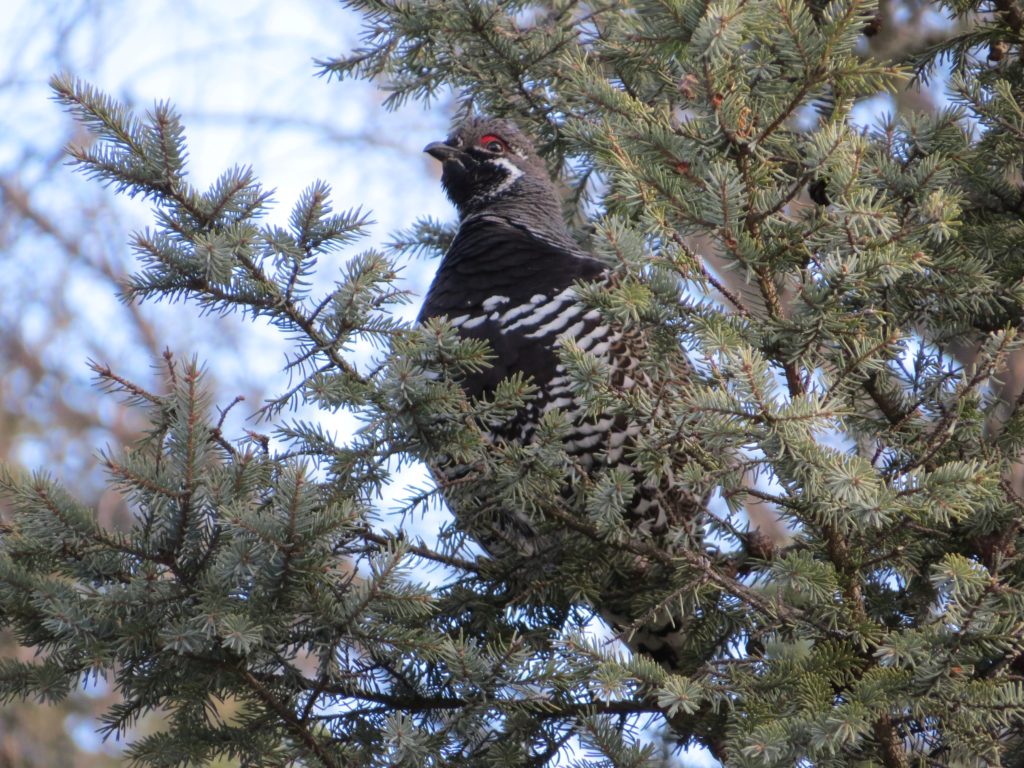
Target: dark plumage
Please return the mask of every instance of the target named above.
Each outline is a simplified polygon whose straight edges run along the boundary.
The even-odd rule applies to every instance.
[[[488,427],[492,441],[527,444],[533,439],[541,414],[556,408],[567,412],[572,426],[565,438],[565,451],[584,472],[623,465],[638,427],[618,416],[586,415],[559,360],[559,347],[570,337],[579,348],[609,362],[613,386],[627,390],[640,380],[638,353],[642,340],[606,323],[600,312],[584,304],[573,287],[575,283],[608,279],[607,266],[580,249],[565,224],[560,199],[546,167],[527,138],[510,121],[480,118],[468,120],[443,142],[432,143],[424,150],[443,163],[442,185],[458,210],[461,224],[423,303],[419,321],[445,315],[464,337],[486,339],[495,354],[492,366],[459,382],[470,397],[486,396],[502,379],[521,372],[540,389],[528,406],[508,422]],[[459,524],[495,555],[512,550],[526,557],[560,558],[564,544],[538,535],[527,511],[512,507],[487,522],[467,518],[457,499],[449,498]],[[694,501],[664,489],[647,487],[637,474],[637,489],[629,511],[632,523],[657,533],[681,515],[694,518]],[[640,629],[633,638],[631,647],[669,658],[673,621]],[[629,584],[612,586],[613,597],[597,607],[607,620],[620,626],[631,623]],[[443,484],[458,478],[465,468],[434,468]],[[567,472],[563,497],[573,498],[572,483]]]
[[[428,292],[418,319],[447,316],[465,337],[487,339],[495,355],[493,366],[461,382],[468,395],[477,397],[491,390],[500,380],[520,371],[542,388],[532,410],[538,413],[561,398],[563,407],[569,404],[567,382],[559,374],[557,341],[567,331],[583,345],[591,346],[607,334],[597,312],[580,304],[572,287],[575,282],[602,279],[606,266],[579,249],[562,219],[561,205],[544,163],[517,128],[505,120],[471,120],[445,142],[433,143],[424,150],[443,162],[442,185],[460,212],[460,226]],[[527,440],[531,431],[525,421],[526,434],[514,434],[507,428],[498,431],[501,437]],[[498,146],[497,152],[484,146],[485,142]]]

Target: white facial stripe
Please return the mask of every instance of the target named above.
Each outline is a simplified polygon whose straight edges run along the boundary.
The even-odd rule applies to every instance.
[[[514,184],[523,174],[524,172],[514,164],[506,157],[501,157],[488,161],[506,169],[508,173],[505,179],[494,189],[489,192],[489,196],[495,196],[499,195]]]
[[[486,189],[475,195],[467,203],[480,203],[488,201],[500,196],[514,184],[518,179],[524,175],[524,171],[513,164],[509,158],[505,157],[496,157],[483,161],[500,166],[507,171],[506,177],[495,187],[491,189]]]

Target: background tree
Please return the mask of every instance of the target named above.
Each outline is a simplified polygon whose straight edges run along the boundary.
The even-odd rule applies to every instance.
[[[410,171],[408,161],[447,121],[442,115],[413,131],[390,131],[388,120],[407,122],[401,113],[381,113],[377,89],[367,82],[347,90],[344,111],[338,110],[332,86],[309,76],[311,51],[341,49],[357,36],[358,18],[339,7],[300,1],[281,6],[268,2],[216,7],[174,2],[127,3],[116,0],[15,1],[6,5],[0,28],[0,270],[0,462],[48,469],[76,492],[106,526],[123,530],[132,518],[119,492],[107,485],[96,454],[98,447],[133,443],[146,427],[141,413],[98,391],[88,360],[117,361],[118,371],[147,387],[160,380],[156,362],[165,348],[193,351],[210,361],[208,383],[226,403],[239,394],[256,405],[287,378],[278,371],[288,345],[271,331],[233,318],[204,318],[181,304],[121,304],[116,295],[135,263],[125,235],[149,219],[147,204],[114,194],[67,169],[66,143],[91,141],[80,125],[53,103],[48,75],[64,69],[100,83],[130,106],[170,92],[190,123],[190,170],[197,178],[215,178],[227,156],[273,175],[282,196],[300,188],[330,161],[337,181],[361,188],[366,203],[380,208],[381,239],[415,210],[399,193],[434,190],[434,179],[399,181],[397,171]],[[100,744],[94,733],[97,717],[117,694],[100,684],[72,694],[58,707],[26,701],[6,703],[0,715],[0,765],[110,765],[122,748],[116,743]],[[0,655],[32,660],[33,649],[17,647],[11,634],[0,631]],[[265,84],[262,93],[238,87],[254,78]],[[7,520],[8,506],[0,499],[0,519]],[[356,160],[373,159],[374,167],[360,165]]]
[[[680,481],[719,490],[708,512],[706,549],[673,548],[622,525],[621,502],[598,481],[578,509],[554,504],[535,470],[564,463],[555,434],[533,453],[489,451],[470,417],[498,414],[522,402],[524,387],[513,381],[491,401],[467,403],[450,377],[484,362],[483,351],[442,328],[425,333],[395,321],[397,254],[442,250],[450,229],[429,219],[396,237],[392,254],[371,250],[347,258],[335,286],[316,284],[317,263],[362,233],[363,215],[331,212],[326,186],[315,183],[295,202],[287,227],[261,223],[269,197],[250,171],[234,168],[203,192],[185,178],[182,121],[165,105],[140,118],[83,83],[59,77],[55,91],[99,141],[72,151],[84,172],[156,204],[156,223],[132,239],[142,267],[127,289],[131,299],[186,297],[204,309],[265,318],[292,340],[292,385],[263,411],[284,448],[272,452],[262,434],[228,434],[196,364],[166,357],[162,387],[142,387],[101,364],[100,379],[146,413],[149,426],[138,446],[104,455],[103,463],[134,512],[131,529],[115,533],[47,477],[6,469],[0,479],[12,511],[0,558],[0,606],[19,642],[42,653],[37,661],[6,660],[0,667],[0,691],[55,700],[90,675],[109,674],[124,699],[106,713],[105,731],[117,735],[151,709],[167,711],[168,726],[129,748],[137,761],[166,765],[232,755],[253,763],[424,765],[653,764],[661,754],[641,725],[704,748],[727,764],[1017,765],[1022,759],[1020,494],[1017,485],[1021,399],[1012,386],[1020,345],[1021,110],[1020,11],[1011,3],[953,6],[963,29],[902,62],[875,60],[864,37],[885,31],[888,15],[869,3],[684,2],[627,4],[354,3],[366,16],[365,46],[350,57],[322,62],[324,73],[387,80],[393,105],[458,89],[468,107],[514,117],[539,139],[554,170],[570,170],[569,204],[594,225],[580,236],[618,261],[621,282],[587,297],[623,324],[640,324],[690,351],[696,383],[653,416],[642,453],[653,476],[672,468]],[[417,542],[373,504],[402,461],[462,458],[552,526],[572,526],[594,553],[627,551],[660,565],[658,579],[635,585],[638,612],[676,610],[688,620],[689,651],[674,669],[617,653],[588,622],[587,600],[602,560],[579,561],[559,582],[519,590],[509,563],[478,557],[456,530]],[[856,103],[933,70],[948,61],[950,107],[885,120],[868,133],[851,123]],[[358,415],[364,428],[342,437],[282,412],[299,403]],[[598,405],[607,394],[593,360],[574,359],[579,388]],[[786,536],[754,535],[746,526],[753,502],[769,508]],[[637,419],[651,414],[639,397],[621,406]],[[411,511],[437,498],[427,487],[409,501]],[[351,352],[368,341],[379,350],[369,362]]]

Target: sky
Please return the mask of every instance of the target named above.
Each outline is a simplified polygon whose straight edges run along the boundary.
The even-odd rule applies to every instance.
[[[436,164],[421,148],[446,134],[450,115],[444,108],[415,104],[390,113],[381,106],[385,94],[372,84],[318,78],[314,59],[340,55],[358,46],[359,18],[332,0],[206,2],[158,0],[138,4],[119,0],[51,2],[9,0],[0,23],[0,50],[8,51],[6,86],[0,90],[0,174],[19,165],[30,185],[35,171],[23,161],[27,152],[46,156],[50,145],[63,140],[68,118],[52,100],[46,83],[51,73],[67,72],[142,110],[167,100],[182,114],[187,133],[190,181],[202,189],[232,165],[251,166],[264,186],[275,190],[271,222],[284,224],[300,192],[318,178],[332,185],[335,211],[359,207],[371,213],[370,236],[352,248],[322,258],[319,279],[325,285],[336,278],[345,259],[362,249],[383,246],[390,234],[424,215],[450,220],[455,214],[441,192]],[[75,316],[82,349],[99,340],[115,359],[132,344],[109,284],[82,270],[63,272],[45,238],[18,242],[18,249],[3,255],[7,268],[29,280],[39,280],[51,271]],[[262,385],[277,379],[283,387],[286,344],[275,329],[245,324],[240,355],[225,355],[213,322],[210,333],[189,336],[183,349],[178,331],[200,314],[194,306],[177,304],[144,307],[180,358],[195,353],[200,359],[227,366],[223,378]],[[83,185],[110,200],[114,195],[66,167],[37,198],[56,217],[77,204]],[[118,196],[116,204],[124,217],[107,233],[118,260],[130,263],[129,235],[152,221],[150,205]],[[30,337],[43,338],[51,329],[46,307],[26,301],[18,310],[17,321]],[[417,260],[405,266],[406,287],[421,296],[436,265]],[[24,464],[32,467],[45,461],[44,442],[26,439],[19,454]],[[349,418],[323,416],[329,427],[344,431],[354,426]],[[77,364],[84,386],[90,377],[84,351]],[[129,367],[146,375],[150,359],[133,359]],[[415,317],[419,298],[404,308],[406,320]],[[75,367],[73,342],[66,366]]]

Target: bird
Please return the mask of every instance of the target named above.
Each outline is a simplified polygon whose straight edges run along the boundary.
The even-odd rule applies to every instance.
[[[459,383],[468,398],[487,397],[503,379],[519,374],[537,388],[525,406],[507,420],[482,424],[487,440],[499,445],[528,446],[536,439],[542,418],[551,411],[562,411],[569,424],[561,439],[573,471],[567,469],[561,496],[571,505],[579,495],[574,487],[590,476],[618,468],[634,473],[633,494],[627,501],[629,523],[655,535],[683,522],[699,521],[702,500],[687,491],[652,483],[630,465],[630,450],[642,426],[618,413],[595,413],[582,401],[560,356],[567,343],[603,361],[612,387],[621,392],[650,384],[643,371],[644,342],[641,333],[617,326],[581,296],[580,286],[613,284],[615,271],[608,263],[585,251],[576,241],[563,216],[562,197],[531,140],[512,120],[470,115],[444,140],[430,143],[423,150],[442,164],[441,185],[458,212],[459,225],[427,292],[417,321],[421,324],[444,317],[463,338],[485,340],[492,351],[491,366],[464,374]],[[497,513],[485,514],[454,492],[446,497],[458,523],[492,556],[514,553],[526,560],[525,572],[542,574],[545,563],[567,555],[578,539],[570,532],[556,536],[527,509],[499,500]],[[628,646],[671,665],[681,621],[672,616],[638,626],[629,576],[626,584],[609,585],[595,609],[618,632],[629,626]],[[454,463],[436,462],[432,468],[442,487],[456,487],[467,471]],[[648,573],[650,568],[627,561],[622,570]]]

